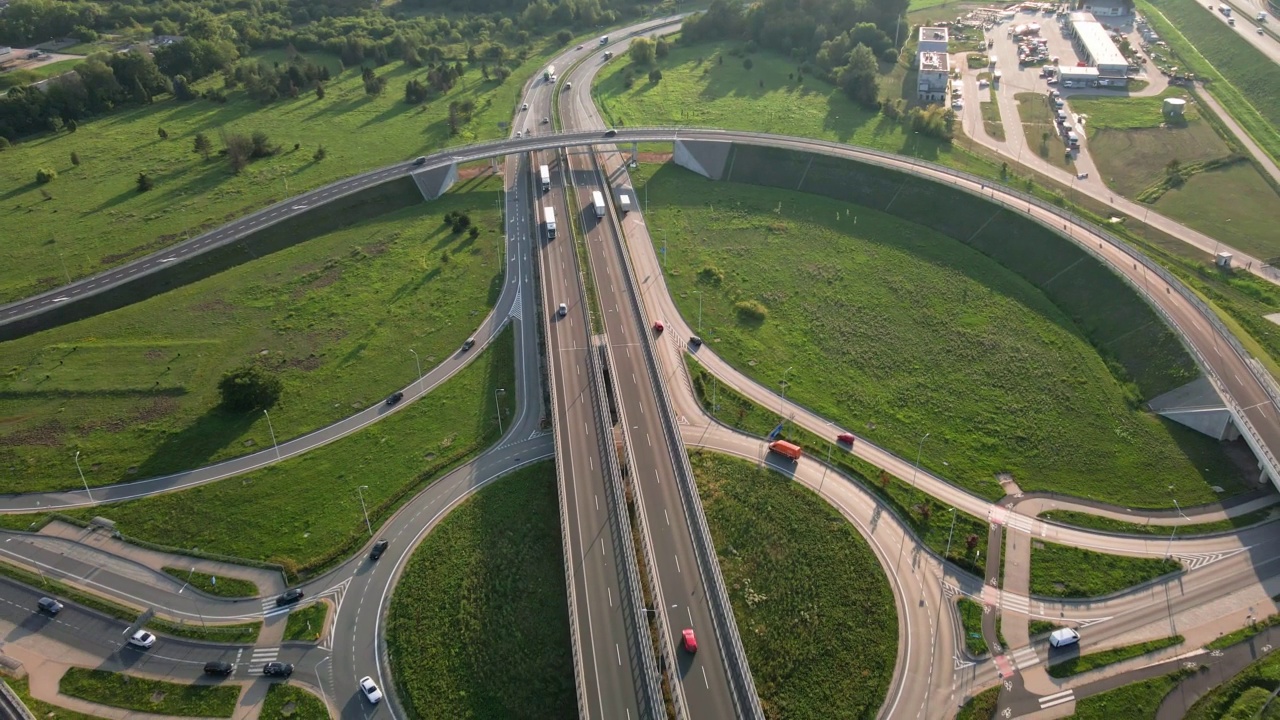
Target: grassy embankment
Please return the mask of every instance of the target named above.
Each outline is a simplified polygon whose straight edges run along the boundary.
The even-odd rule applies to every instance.
[[[691,462],[749,663],[767,716],[796,718],[829,718],[836,707],[843,717],[870,717],[883,705],[893,671],[898,637],[895,603],[882,569],[864,538],[833,508],[808,490],[780,475],[742,460],[695,451]]]
[[[981,604],[965,597],[959,597],[956,602],[964,636],[965,647],[970,656],[978,657],[988,654],[989,649],[983,637],[981,627],[984,612]]]
[[[72,667],[66,671],[59,683],[59,693],[108,706],[141,712],[190,717],[232,717],[241,691],[240,685],[186,685],[99,670]]]
[[[998,104],[994,101],[980,103],[980,110],[983,121],[984,130],[988,136],[997,141],[1004,141],[1006,138],[1005,130],[1003,126],[1002,118]]]
[[[311,693],[295,685],[274,682],[269,688],[259,716],[259,720],[331,720],[328,710],[323,701]]]
[[[853,199],[919,217],[933,229],[846,202],[769,187],[707,182],[671,165],[641,168],[632,178],[650,195],[649,225],[654,241],[667,246],[667,282],[684,317],[694,325],[701,305],[702,335],[715,352],[767,387],[777,388],[786,374],[788,396],[908,459],[914,457],[926,432],[921,465],[986,498],[1002,496],[996,473],[1009,472],[1024,490],[1052,490],[1139,507],[1171,503],[1163,489],[1175,483],[1182,504],[1214,502],[1213,483],[1238,492],[1237,476],[1214,441],[1140,411],[1140,401],[1194,378],[1189,359],[1164,325],[1109,272],[1081,255],[1081,251],[1002,212],[949,198],[935,187],[920,187],[862,166],[738,148],[733,156],[734,176],[794,187],[801,176],[815,188],[858,193]],[[936,230],[950,230],[969,242],[950,241]]]
[[[214,596],[230,598],[252,598],[258,596],[259,590],[253,582],[224,576],[219,579],[207,574],[171,567],[164,567],[164,572],[182,581],[190,584],[193,588]]]
[[[961,707],[955,720],[994,720],[998,709],[998,701],[1001,687],[997,686],[983,691],[972,697]]]
[[[67,513],[84,521],[100,515],[113,519],[123,535],[159,545],[180,542],[183,548],[280,564],[290,576],[310,576],[350,555],[368,539],[357,488],[364,485],[363,497],[375,528],[420,490],[497,440],[499,434],[495,406],[496,389],[514,387],[514,333],[508,326],[480,356],[424,398],[398,408],[394,414],[351,435],[297,457],[235,478],[173,493]],[[515,392],[498,395],[504,418],[514,417]],[[5,516],[9,523],[20,525],[41,516]],[[192,525],[190,518],[200,516],[203,522]]]
[[[6,262],[0,269],[0,303],[30,295],[138,257],[282,199],[359,172],[436,151],[443,147],[505,136],[525,78],[534,75],[559,48],[553,40],[535,40],[530,55],[505,83],[483,80],[480,65],[470,65],[454,89],[422,106],[407,105],[400,90],[410,78],[422,78],[427,71],[394,61],[374,71],[388,82],[388,90],[376,98],[366,95],[359,68],[349,68],[327,83],[324,100],[309,91],[265,106],[248,98],[243,90],[229,91],[225,105],[203,100],[182,103],[165,100],[141,107],[131,107],[80,124],[76,132],[37,137],[6,150],[0,172],[0,227],[23,229],[0,239]],[[259,130],[283,148],[280,155],[256,161],[238,176],[230,173],[227,162],[214,155],[208,162],[192,151],[195,134],[203,131],[218,148],[220,132],[251,134]],[[451,136],[447,120],[450,103],[470,100],[476,105],[472,120]],[[58,178],[45,186],[35,182],[37,168],[56,169]],[[137,193],[136,178],[141,171],[154,179],[154,190]],[[217,77],[196,83],[197,90],[222,86]],[[328,157],[317,162],[312,156],[323,145]],[[321,62],[333,60],[317,53],[307,57]],[[71,152],[79,154],[80,166],[71,164]],[[159,139],[158,128],[164,128],[169,139]]]
[[[432,203],[423,203],[415,187],[406,181],[344,217],[325,217],[337,227],[345,220],[388,212],[339,230],[321,226],[319,220],[280,228],[280,232],[309,232],[314,238],[127,307],[0,345],[0,354],[12,360],[0,378],[0,415],[11,418],[0,446],[0,466],[16,469],[9,491],[53,490],[80,484],[69,456],[79,449],[79,463],[91,486],[182,471],[272,446],[271,428],[282,443],[382,401],[388,393],[412,382],[417,371],[411,348],[417,351],[424,372],[455,352],[497,300],[501,287],[501,220],[493,200],[501,186],[496,179],[472,179]],[[230,413],[220,409],[217,383],[224,372],[253,361],[269,368],[285,383],[282,398],[270,411],[270,425],[262,412]],[[481,234],[454,233],[442,219],[448,212],[466,212]]]
[[[1280,202],[1280,196],[1249,161],[1221,138],[1204,111],[1184,89],[1173,87],[1156,97],[1072,97],[1070,111],[1086,115],[1091,153],[1105,182],[1116,192],[1131,199],[1151,203],[1152,209],[1231,245],[1261,257],[1280,255],[1280,243],[1274,230],[1271,208]],[[1162,102],[1167,97],[1190,99],[1183,121],[1167,121],[1162,112]],[[1170,163],[1179,163],[1178,180],[1171,179]]]
[[[1183,670],[1171,674],[1124,686],[1076,701],[1076,713],[1072,717],[1076,720],[1114,720],[1120,716],[1128,720],[1154,720],[1156,712],[1165,696],[1183,679],[1188,675],[1188,671]]]
[[[1150,653],[1159,650],[1181,644],[1185,639],[1178,635],[1150,641],[1072,657],[1064,661],[1053,664],[1048,667],[1048,674],[1055,678],[1065,678]]]
[[[400,697],[411,717],[424,717],[570,717],[576,710],[554,467],[546,462],[513,472],[455,508],[429,534],[410,559],[392,597],[386,642]]]
[[[104,720],[100,717],[76,712],[33,698],[30,693],[28,678],[19,679],[8,677],[0,677],[0,682],[6,683],[26,706],[36,717],[60,720]]]
[[[1218,720],[1222,718],[1257,718],[1259,712],[1280,683],[1280,654],[1273,653],[1251,664],[1237,675],[1208,693],[1188,709],[1184,720]],[[1271,720],[1280,714],[1280,707],[1272,700],[1264,719]]]
[[[1280,614],[1275,614],[1227,634],[1222,635],[1204,646],[1209,650],[1217,650],[1226,648],[1255,636],[1275,625],[1280,624]]]
[[[1174,531],[1174,526],[1131,522],[1080,512],[1061,510],[1054,510],[1041,513],[1043,518],[1077,527],[1126,534],[1155,536],[1169,535]],[[1273,514],[1271,509],[1265,509],[1223,520],[1177,526],[1177,536],[1182,537],[1221,532],[1247,527],[1268,520]]]
[[[1094,598],[1122,591],[1128,588],[1183,569],[1179,562],[1162,558],[1147,558],[1105,554],[1089,550],[1035,540],[1032,547],[1030,570],[1030,593],[1037,596],[1057,598]]]
[[[1016,94],[1019,116],[1027,147],[1034,149],[1038,156],[1055,166],[1069,171],[1073,166],[1065,154],[1066,147],[1054,121],[1056,109],[1050,104],[1046,95],[1034,92],[1024,92]]]
[[[288,641],[298,641],[313,642],[318,641],[324,628],[330,606],[324,602],[316,602],[307,606],[293,611],[289,614],[283,640]]]

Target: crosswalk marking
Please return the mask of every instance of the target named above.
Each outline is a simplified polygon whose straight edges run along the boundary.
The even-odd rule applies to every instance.
[[[1009,658],[1005,655],[997,655],[994,659],[1000,678],[1002,679],[1010,677],[1014,674],[1015,668]]]
[[[1038,700],[1041,710],[1046,709],[1058,705],[1074,701],[1074,691],[1069,689],[1061,692],[1039,697]]]
[[[257,648],[253,648],[249,661],[250,673],[261,673],[262,669],[266,664],[277,660],[280,651],[280,647]]]
[[[1030,613],[1030,602],[1029,598],[1011,593],[1007,591],[1000,591],[1001,601],[1001,607],[1006,610],[1020,613],[1025,615]]]
[[[1029,646],[1015,651],[1011,653],[1012,659],[1017,669],[1024,670],[1037,664],[1041,661],[1033,648]]]
[[[1006,506],[993,505],[989,507],[988,520],[993,526],[1003,525],[1009,528],[1031,533],[1033,528],[1033,519],[1009,510]]]

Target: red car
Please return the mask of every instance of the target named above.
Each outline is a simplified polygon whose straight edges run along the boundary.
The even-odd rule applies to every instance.
[[[684,650],[691,654],[695,654],[697,651],[697,642],[694,630],[690,628],[685,628],[682,633],[682,643]]]
[[[846,444],[850,446],[854,444],[855,440],[855,436],[851,433],[842,433],[837,436],[837,442],[842,444]]]
[[[652,326],[654,334],[659,334],[663,332],[665,326],[662,321],[655,321]]]

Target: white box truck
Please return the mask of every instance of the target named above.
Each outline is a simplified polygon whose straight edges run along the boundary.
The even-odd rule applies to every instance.
[[[549,191],[551,182],[549,168],[546,164],[540,165],[540,172],[541,188],[543,192]]]
[[[619,197],[619,206],[622,213],[625,214],[631,210],[630,196],[626,194],[621,194]]]
[[[544,72],[544,79],[549,82],[555,82],[556,78],[556,69],[554,65],[549,65],[547,69]]]
[[[603,218],[605,215],[606,209],[602,194],[600,191],[593,191],[592,195],[594,212],[597,218]]]
[[[546,226],[547,236],[548,240],[553,240],[556,236],[556,220],[554,210],[552,207],[544,207],[544,219]]]

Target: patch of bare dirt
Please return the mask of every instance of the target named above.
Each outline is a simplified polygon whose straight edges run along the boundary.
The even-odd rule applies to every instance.
[[[162,350],[156,349],[150,349],[144,353],[144,358],[153,361],[163,359],[166,354]]]
[[[458,168],[458,180],[465,180],[487,175],[491,175],[495,172],[493,166],[488,164],[481,166],[473,166]]]
[[[308,372],[318,369],[322,364],[322,359],[314,354],[311,354],[304,358],[294,358],[287,361],[284,366]]]
[[[147,405],[134,414],[132,421],[139,423],[146,423],[158,420],[174,413],[178,410],[179,405],[176,399],[168,396],[161,396],[152,399]]]
[[[384,241],[367,246],[362,248],[362,250],[368,257],[377,257],[387,252],[389,248],[389,242]]]
[[[664,163],[672,159],[673,153],[640,152],[636,154],[639,162],[656,164],[660,163]]]
[[[220,298],[215,298],[210,300],[204,301],[193,306],[193,310],[198,312],[219,313],[226,313],[234,310],[235,306],[231,303]]]
[[[56,447],[63,445],[63,437],[66,433],[66,429],[60,422],[53,420],[32,428],[22,430],[0,437],[0,446],[33,446]]]

